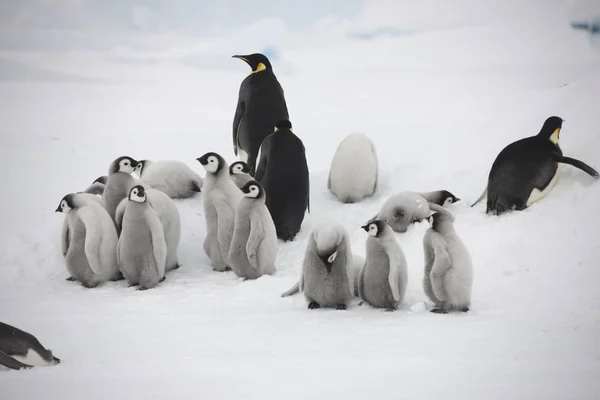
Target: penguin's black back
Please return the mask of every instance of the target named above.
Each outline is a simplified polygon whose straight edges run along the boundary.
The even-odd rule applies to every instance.
[[[277,237],[285,241],[293,240],[300,229],[309,201],[309,172],[303,143],[294,133],[287,129],[277,131],[266,138],[262,151],[266,151],[266,167],[258,166],[261,176],[259,181],[265,190],[266,198],[266,205],[273,219],[277,232]]]
[[[487,213],[493,212],[498,215],[513,209],[522,210],[526,208],[526,203],[533,189],[543,190],[551,181],[555,174],[558,166],[555,156],[563,154],[560,148],[547,139],[536,136],[532,136],[514,142],[505,147],[499,154],[493,164],[488,178],[487,199]]]
[[[238,146],[249,154],[248,164],[253,174],[255,170],[256,161],[255,159],[261,144],[265,137],[272,133],[274,125],[279,121],[289,119],[287,107],[283,90],[272,70],[266,70],[249,75],[242,83],[239,95],[244,104],[244,113],[238,126],[237,137]]]
[[[41,344],[36,337],[26,332],[7,324],[0,322],[0,351],[10,356],[16,355],[25,356],[28,352],[30,348],[34,350],[48,361],[52,360],[52,355]]]

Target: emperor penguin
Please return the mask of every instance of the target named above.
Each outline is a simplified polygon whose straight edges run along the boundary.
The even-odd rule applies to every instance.
[[[178,250],[181,238],[181,217],[178,209],[174,201],[165,193],[157,189],[152,188],[146,182],[138,181],[137,184],[143,186],[145,191],[146,201],[155,212],[158,217],[162,227],[167,248],[167,257],[165,270],[170,271],[179,268],[178,257]],[[118,234],[121,234],[122,224],[122,220],[126,205],[129,201],[127,197],[118,204],[115,216],[115,220]]]
[[[167,257],[167,247],[161,223],[154,209],[148,204],[145,189],[142,185],[135,185],[130,191],[123,216],[121,233],[117,246],[117,259],[120,270],[131,286],[139,286],[138,290],[144,290],[156,287],[165,277],[165,268]]]
[[[134,185],[135,181],[132,174],[138,162],[129,156],[121,156],[116,159],[110,164],[108,177],[102,196],[105,203],[105,207],[113,221],[115,221],[115,212],[120,201],[127,197],[130,190]]]
[[[400,233],[406,232],[409,226],[416,222],[419,222],[429,217],[432,211],[436,211],[451,214],[445,207],[446,206],[460,200],[451,193],[445,190],[422,193],[408,191],[397,193],[389,197],[387,201],[383,204],[380,210],[371,220],[372,221],[379,219],[389,224],[393,231]]]
[[[373,143],[365,134],[359,133],[350,133],[339,145],[334,155],[330,168],[327,186],[328,190],[339,200],[343,203],[355,203],[373,195],[376,191],[378,183],[378,159],[375,147]]]
[[[237,55],[231,56],[246,62],[253,71],[241,83],[238,96],[238,100],[233,121],[233,142],[234,154],[239,156],[241,160],[247,163],[251,177],[255,175],[257,156],[260,147],[265,137],[271,133],[274,125],[280,120],[289,119],[289,115],[283,90],[274,73],[271,63],[265,55],[258,53],[246,55]]]
[[[361,299],[376,308],[384,308],[388,311],[395,311],[404,299],[408,282],[407,263],[404,253],[395,238],[394,233],[390,226],[382,220],[374,220],[361,227],[369,234],[366,244],[366,261],[358,276],[358,291]]]
[[[102,196],[108,177],[108,176],[104,175],[106,176],[101,176],[94,180],[92,184],[84,191],[87,193],[93,194],[95,195]]]
[[[215,152],[209,152],[196,159],[206,170],[205,180],[202,195],[206,226],[206,237],[203,244],[204,251],[210,258],[215,271],[226,271],[231,270],[227,259],[234,229],[236,211],[243,194],[230,177],[228,164],[224,158]]]
[[[109,280],[120,280],[120,275],[117,264],[116,256],[117,234],[115,226],[108,213],[97,200],[90,198],[98,196],[84,193],[70,193],[62,198],[56,210],[66,214],[67,226],[63,231],[61,236],[63,252],[68,270],[71,276],[68,280],[79,281],[85,288],[93,288]]]
[[[518,140],[508,145],[499,153],[494,162],[489,173],[487,187],[471,207],[473,207],[487,195],[486,213],[498,215],[514,210],[520,211],[527,208],[537,201],[545,197],[553,189],[558,177],[558,163],[569,164],[585,172],[597,180],[600,176],[597,171],[583,162],[576,159],[564,156],[559,144],[559,137],[562,127],[563,119],[557,116],[547,118],[538,134]]]
[[[14,370],[29,369],[35,366],[53,366],[58,364],[62,361],[53,355],[52,351],[44,347],[35,336],[8,324],[0,322],[0,370]]]
[[[353,263],[349,235],[343,227],[332,222],[317,227],[309,236],[302,267],[299,283],[299,290],[304,293],[305,298],[308,303],[308,309],[314,309],[322,307],[333,308],[340,310],[346,310],[353,297],[354,289],[354,277],[352,271]]]
[[[264,139],[259,152],[259,160],[255,178],[264,187],[266,194],[266,204],[275,224],[278,238],[284,241],[292,241],[300,230],[306,211],[310,211],[309,199],[310,195],[309,169],[307,163],[304,145],[300,138],[293,133],[290,121],[284,120],[278,122],[274,128],[274,132]]]
[[[134,172],[139,176],[141,181],[147,184],[151,187],[162,191],[170,197],[175,199],[192,197],[201,191],[203,184],[203,178],[189,167],[188,165],[180,161],[172,160],[164,160],[155,162],[148,160],[140,160],[135,168]]]
[[[232,180],[233,180],[237,187],[241,189],[245,184],[254,178],[249,174],[250,170],[248,166],[245,162],[241,161],[237,161],[233,163],[229,166],[230,176]]]
[[[257,181],[253,180],[247,183],[241,189],[244,194],[237,207],[235,218],[233,235],[228,255],[229,267],[240,277],[247,279],[256,279],[265,274],[272,275],[276,272],[275,263],[278,251],[278,241],[274,224],[265,203],[265,191]]]
[[[436,307],[430,310],[435,313],[447,313],[451,311],[460,311],[465,312],[469,311],[471,300],[471,291],[473,280],[473,270],[471,257],[467,248],[456,232],[451,215],[440,213],[435,213],[429,219],[432,225],[425,234],[423,240],[425,264],[424,270],[423,287],[426,294]]]

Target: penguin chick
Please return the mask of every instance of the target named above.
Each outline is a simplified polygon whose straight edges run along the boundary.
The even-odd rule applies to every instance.
[[[178,257],[178,248],[181,237],[181,217],[178,209],[174,201],[165,193],[157,189],[154,189],[144,182],[138,182],[138,184],[144,187],[147,200],[148,203],[156,213],[162,226],[167,248],[167,258],[165,270],[170,271],[179,268]],[[115,220],[118,234],[120,234],[122,227],[122,220],[125,208],[129,200],[125,198],[118,205],[115,215]]]
[[[120,275],[117,266],[116,256],[117,234],[115,226],[108,213],[100,204],[98,200],[92,198],[97,196],[85,193],[70,193],[62,198],[55,212],[66,213],[66,227],[64,224],[61,237],[63,250],[67,267],[71,277],[67,280],[80,281],[84,287],[92,288],[109,280],[118,280]]]
[[[105,207],[113,221],[115,221],[115,211],[120,201],[127,197],[130,190],[135,184],[135,180],[131,175],[138,163],[137,161],[127,156],[121,156],[113,161],[110,165],[108,177],[102,196],[105,203]]]
[[[391,196],[382,206],[378,214],[371,218],[370,221],[381,220],[389,224],[393,231],[400,233],[406,232],[409,226],[416,222],[420,222],[428,217],[432,211],[437,211],[452,214],[448,210],[441,205],[450,202],[449,198],[456,198],[453,196],[444,197],[441,191],[437,192],[431,192],[422,194],[409,191],[404,191]]]
[[[241,189],[245,184],[253,179],[250,173],[250,169],[246,163],[242,161],[237,161],[233,163],[229,166],[230,176],[232,180],[233,180],[237,187]]]
[[[228,256],[229,265],[238,276],[248,279],[255,279],[265,274],[271,275],[275,273],[275,262],[278,250],[278,240],[275,227],[270,214],[265,204],[265,193],[261,185],[256,180],[251,180],[242,187],[242,191],[246,196],[239,201],[235,217],[233,236]]]
[[[83,192],[101,196],[102,196],[106,183],[108,176],[104,175],[106,176],[100,176]]]
[[[334,223],[319,226],[310,234],[304,258],[299,284],[299,290],[304,293],[309,309],[314,309],[322,307],[335,308],[339,310],[346,310],[353,296],[354,288],[352,269],[352,253],[350,247],[349,236],[343,227]]]
[[[395,238],[393,231],[389,225],[381,220],[374,220],[361,227],[369,234],[366,244],[366,262],[358,277],[358,289],[360,298],[375,308],[384,308],[388,311],[396,310],[403,300],[405,295],[408,279],[406,258]]]
[[[419,194],[430,203],[433,203],[443,207],[445,207],[458,202],[462,200],[457,197],[449,191],[445,190],[436,190],[438,191],[423,192]]]
[[[241,191],[230,178],[229,167],[224,158],[215,152],[209,152],[196,159],[206,171],[205,180],[202,195],[206,226],[206,237],[203,244],[204,251],[211,258],[214,271],[224,271],[231,270],[227,260],[234,229],[235,215],[238,205],[243,196]]]
[[[166,194],[171,198],[188,198],[195,195],[201,191],[203,184],[203,178],[189,167],[188,165],[180,161],[170,160],[166,160],[153,162],[149,160],[140,160],[137,165],[134,171],[140,178],[142,182],[146,183],[151,187],[160,190]]]
[[[28,369],[34,366],[53,366],[58,364],[62,361],[53,355],[52,351],[44,347],[35,336],[8,324],[0,322],[0,370],[5,369],[19,370],[22,369]]]
[[[160,282],[164,280],[167,255],[167,248],[163,230],[161,223],[153,208],[148,203],[144,186],[136,185],[130,191],[123,216],[121,233],[117,246],[117,259],[120,270],[131,286],[139,285],[139,290],[144,290],[156,287]]]
[[[470,253],[456,232],[451,217],[442,213],[435,213],[429,218],[431,226],[424,235],[423,242],[425,263],[423,285],[426,295],[434,302],[436,307],[430,311],[437,313],[445,313],[455,310],[465,312],[469,311],[473,278],[472,263]]]

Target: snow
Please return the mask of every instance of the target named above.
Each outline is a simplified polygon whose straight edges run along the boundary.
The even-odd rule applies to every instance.
[[[2,399],[132,399],[327,398],[460,399],[464,398],[593,399],[600,398],[600,304],[598,294],[600,252],[597,231],[600,184],[581,171],[562,165],[557,185],[548,196],[525,211],[495,217],[484,215],[484,204],[468,207],[482,193],[493,158],[508,142],[537,133],[547,116],[558,115],[565,119],[560,141],[565,154],[600,169],[597,97],[600,86],[600,55],[590,46],[585,33],[571,29],[561,1],[529,1],[524,9],[512,0],[487,12],[479,6],[473,15],[431,10],[406,2],[369,2],[354,20],[330,20],[299,33],[275,23],[277,39],[263,33],[255,43],[245,34],[271,28],[259,21],[228,35],[191,39],[180,35],[130,36],[149,45],[148,50],[125,46],[102,49],[65,51],[4,49],[0,54],[0,168],[4,173],[0,219],[0,320],[32,333],[62,361],[59,366],[0,374]],[[91,291],[69,281],[60,250],[60,230],[64,216],[53,212],[64,194],[85,189],[119,155],[155,160],[179,159],[204,176],[196,157],[215,150],[232,162],[231,125],[240,82],[249,72],[247,65],[229,56],[267,46],[276,46],[275,71],[285,91],[295,133],[305,142],[311,175],[311,212],[295,242],[280,244],[276,275],[244,282],[232,273],[214,273],[202,248],[205,229],[201,197],[177,201],[183,223],[179,259],[182,266],[156,289],[138,293],[123,282],[111,282]],[[310,229],[323,221],[337,221],[349,231],[354,253],[364,255],[367,234],[359,227],[375,214],[388,197],[400,191],[428,191],[446,188],[464,201],[450,206],[458,233],[471,251],[474,267],[473,303],[469,314],[430,314],[424,305],[422,240],[428,222],[417,224],[397,238],[407,258],[409,279],[405,303],[398,312],[388,313],[354,302],[347,311],[309,310],[302,294],[283,299],[279,295],[297,281]],[[364,132],[374,141],[380,164],[380,183],[376,195],[357,204],[340,204],[326,189],[328,169],[338,143],[351,132]],[[401,31],[412,9],[425,24],[416,32],[355,40],[354,32],[378,32],[390,26]],[[475,1],[457,1],[456,8],[475,7]],[[378,3],[388,18],[375,19]]]

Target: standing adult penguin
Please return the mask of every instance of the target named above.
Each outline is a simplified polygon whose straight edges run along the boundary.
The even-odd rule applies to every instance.
[[[330,192],[343,203],[354,203],[371,196],[375,193],[378,183],[378,160],[376,150],[372,141],[365,135],[361,133],[350,133],[339,145],[333,157],[327,183],[327,187]]]
[[[499,153],[492,166],[488,178],[487,187],[479,198],[472,204],[472,208],[487,195],[486,213],[499,215],[512,210],[523,210],[544,197],[551,191],[558,178],[558,163],[569,164],[585,172],[596,179],[600,177],[597,171],[583,162],[576,159],[564,156],[559,144],[559,137],[563,121],[560,117],[552,116],[545,121],[540,131],[537,135],[521,139],[508,145]]]
[[[107,210],[114,223],[116,209],[121,200],[127,197],[130,190],[135,184],[135,180],[131,174],[132,174],[138,162],[132,158],[127,156],[121,156],[116,159],[110,164],[108,177],[102,196]]]
[[[257,53],[246,55],[235,55],[231,57],[245,61],[251,67],[252,71],[241,83],[239,92],[237,105],[233,121],[233,144],[235,156],[239,154],[240,159],[248,164],[250,171],[250,175],[255,176],[257,156],[260,147],[265,137],[271,133],[274,125],[280,120],[289,119],[288,111],[283,90],[274,73],[269,59],[264,54]]]
[[[254,179],[250,174],[249,176],[250,171],[249,167],[245,162],[241,161],[237,161],[233,163],[229,166],[230,176],[232,180],[233,180],[237,187],[241,189],[245,184]]]
[[[222,156],[213,152],[208,152],[197,159],[206,171],[202,195],[206,226],[206,235],[203,245],[204,252],[210,257],[214,271],[226,271],[231,270],[227,259],[234,229],[236,211],[239,203],[243,196],[242,192],[230,178],[228,164]]]
[[[283,120],[275,125],[274,132],[265,138],[259,151],[259,160],[255,178],[264,187],[266,194],[266,204],[275,224],[278,238],[287,241],[293,240],[299,231],[307,209],[310,213],[309,197],[310,193],[309,171],[303,142],[292,131],[291,121]]]
[[[245,196],[240,201],[236,211],[233,235],[228,256],[229,265],[237,275],[246,279],[256,279],[265,274],[271,275],[275,273],[275,262],[278,251],[278,245],[275,227],[270,214],[265,204],[265,191],[257,181],[252,180],[241,189]]]
[[[343,227],[334,223],[325,223],[315,229],[309,237],[309,241],[305,254],[299,284],[299,290],[304,293],[309,309],[314,309],[322,307],[335,308],[339,310],[346,310],[353,297],[355,285],[353,271],[354,266],[350,244],[349,235]]]
[[[374,220],[361,227],[369,234],[366,244],[366,262],[358,276],[358,292],[362,300],[377,308],[384,308],[388,311],[394,311],[403,300],[406,292],[408,278],[406,258],[395,238],[392,228],[382,220]]]
[[[142,185],[136,185],[130,191],[123,216],[121,234],[119,238],[116,251],[119,268],[132,287],[138,285],[140,291],[156,287],[165,277],[165,266],[167,258],[167,247],[161,223],[153,208],[148,204],[145,189]]]
[[[471,256],[466,246],[457,234],[453,224],[453,220],[451,216],[441,213],[434,213],[429,218],[431,226],[425,234],[423,240],[425,264],[424,270],[423,287],[426,294],[437,306],[430,311],[436,313],[447,313],[451,311],[458,311],[465,312],[469,311],[471,300],[471,291],[473,280],[473,272]]]
[[[5,369],[19,370],[22,369],[28,369],[34,366],[51,366],[59,364],[61,360],[53,355],[52,351],[44,347],[35,336],[8,324],[0,322],[0,370]]]

